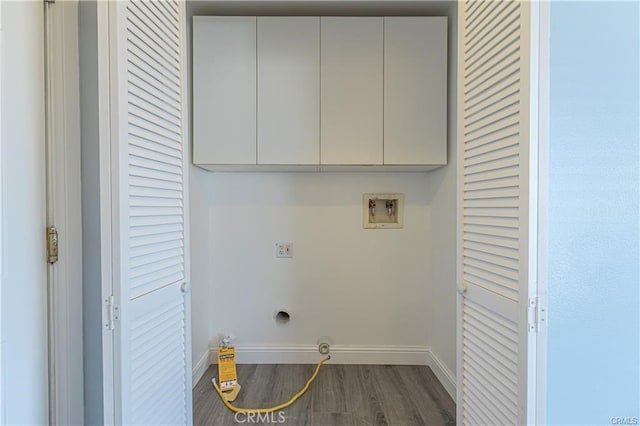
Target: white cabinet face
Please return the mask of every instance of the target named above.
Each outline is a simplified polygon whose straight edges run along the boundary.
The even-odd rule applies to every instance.
[[[384,165],[395,165],[446,164],[447,112],[447,17],[385,17],[384,40]]]
[[[383,160],[383,17],[322,17],[321,25],[321,163],[328,165],[381,165]]]
[[[210,170],[237,171],[362,170],[364,166],[381,166],[370,170],[428,170],[446,164],[447,138],[447,17],[315,17],[301,16],[275,17],[210,16],[193,18],[193,69],[194,163]]]
[[[225,17],[194,17],[193,26],[193,92],[194,162],[200,164],[256,164],[256,17]]]
[[[258,17],[257,26],[257,136],[258,164],[319,165],[320,148],[319,133],[320,105],[320,17]]]

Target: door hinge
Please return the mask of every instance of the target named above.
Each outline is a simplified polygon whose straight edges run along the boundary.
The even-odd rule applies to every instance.
[[[53,4],[57,1],[55,0],[43,0],[45,4]]]
[[[47,228],[47,255],[48,263],[52,264],[58,262],[58,234],[57,230],[55,226],[51,226]]]
[[[109,297],[105,299],[105,303],[107,312],[106,316],[105,329],[110,330],[115,330],[115,321],[118,321],[120,319],[119,314],[119,307],[115,305],[115,300],[114,295],[110,295]]]
[[[533,333],[537,333],[539,331],[540,327],[546,325],[547,314],[547,310],[545,306],[540,303],[539,298],[530,298],[528,304],[528,328],[529,332]]]

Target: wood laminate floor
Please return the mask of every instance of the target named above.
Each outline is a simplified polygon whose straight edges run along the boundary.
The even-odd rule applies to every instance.
[[[344,365],[325,364],[308,391],[292,406],[284,410],[285,422],[280,424],[295,426],[312,425],[316,426],[345,425],[353,426],[366,425],[397,425],[401,426],[420,425],[455,425],[455,404],[428,366]],[[274,406],[290,399],[306,382],[313,372],[315,365],[278,365],[262,364],[258,365],[238,365],[238,376],[242,389],[233,405],[253,408]],[[217,375],[217,366],[213,365],[206,372],[193,391],[194,416],[193,421],[195,426],[240,424],[234,420],[234,414],[223,405],[211,384],[211,378]],[[277,424],[281,419],[275,413],[268,422],[259,424]],[[242,415],[239,420],[249,424]]]

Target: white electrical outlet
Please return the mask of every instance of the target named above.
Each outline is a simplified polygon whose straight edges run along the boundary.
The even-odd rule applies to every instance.
[[[293,244],[290,242],[280,242],[276,243],[276,257],[279,258],[292,258],[293,256]]]

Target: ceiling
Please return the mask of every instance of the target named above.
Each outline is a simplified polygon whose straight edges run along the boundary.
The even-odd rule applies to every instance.
[[[450,16],[456,5],[456,1],[430,1],[418,0],[408,1],[370,0],[342,1],[328,0],[324,1],[284,0],[275,1],[267,0],[249,1],[237,0],[233,1],[201,0],[186,0],[191,15],[272,15],[355,16]]]

